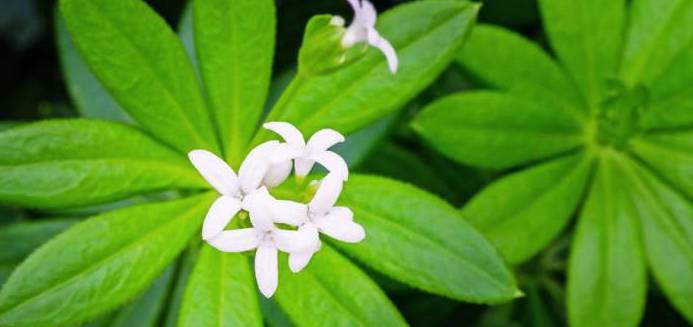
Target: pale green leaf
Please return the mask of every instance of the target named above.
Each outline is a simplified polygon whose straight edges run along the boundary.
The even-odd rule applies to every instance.
[[[463,1],[445,1],[420,1],[400,5],[378,17],[377,29],[394,47],[399,58],[399,71],[393,75],[388,71],[386,60],[378,50],[372,48],[363,58],[333,74],[317,77],[306,78],[299,75],[292,82],[274,107],[268,119],[294,122],[304,133],[312,133],[319,129],[329,127],[346,134],[356,130],[398,109],[431,82],[448,64],[464,39],[475,19],[478,5]],[[264,131],[256,136],[255,143],[271,136],[270,132]]]
[[[262,317],[260,313],[254,276],[249,264],[247,256],[237,253],[224,253],[208,245],[203,245],[194,268],[189,278],[181,305],[178,326],[262,326]]]
[[[17,268],[0,292],[0,325],[23,326],[61,326],[75,324],[108,311],[125,302],[145,289],[181,251],[192,236],[197,233],[205,213],[214,198],[211,194],[167,202],[148,204],[115,211],[94,217],[74,226],[42,246]]]
[[[298,326],[406,326],[405,321],[383,292],[366,274],[328,245],[324,243],[319,252],[315,254],[308,266],[298,273],[291,272],[286,261],[286,256],[280,256],[279,268],[280,272],[280,280],[279,287],[274,297],[292,321]]]
[[[499,250],[506,260],[513,263],[525,261],[542,249],[566,226],[575,211],[587,183],[592,164],[591,156],[582,153],[550,161],[507,176],[488,186],[468,202],[462,209],[462,216],[487,237]]]
[[[689,200],[670,188],[637,164],[629,160],[623,159],[620,167],[628,177],[629,187],[632,191],[632,201],[637,209],[637,216],[640,220],[641,232],[650,268],[653,272],[656,280],[674,306],[692,324],[693,322],[693,205]],[[622,274],[630,274],[630,270]]]
[[[578,123],[565,112],[544,107],[533,102],[510,94],[491,91],[474,91],[452,95],[441,99],[427,106],[412,123],[414,130],[435,149],[447,156],[461,163],[488,168],[505,168],[552,156],[579,147],[585,138]]]
[[[338,204],[349,207],[354,213],[354,220],[363,225],[366,231],[366,240],[357,244],[334,243],[343,250],[378,271],[398,281],[432,293],[459,300],[482,303],[494,303],[510,300],[516,293],[514,280],[495,250],[480,234],[464,221],[456,209],[437,197],[407,184],[379,177],[355,175],[346,183]]]
[[[218,142],[201,92],[189,59],[182,44],[164,20],[141,0],[61,0],[60,12],[76,46],[94,74],[125,110],[138,122],[159,138],[185,152],[199,148],[218,152]]]
[[[545,29],[551,44],[564,68],[569,72],[579,87],[590,109],[595,110],[597,105],[605,94],[604,89],[606,79],[616,77],[618,65],[620,59],[625,22],[625,0],[584,0],[576,1],[554,0],[538,0]]]
[[[637,326],[643,313],[647,286],[644,254],[638,233],[637,210],[628,195],[627,186],[609,151],[598,163],[596,176],[584,208],[580,216],[571,251],[568,273],[568,302],[569,320],[572,326]]]
[[[0,191],[0,201],[8,203],[40,208],[63,208],[93,205],[123,199],[133,195],[175,188],[205,188],[205,184],[185,158],[136,129],[119,123],[93,120],[71,119],[67,120],[51,120],[30,124],[0,133]]]
[[[244,156],[246,147],[254,133],[262,111],[270,80],[275,36],[275,9],[273,0],[193,0],[193,18],[195,47],[203,82],[220,135],[226,159],[234,166],[239,166]]]
[[[675,185],[691,199],[693,199],[693,131],[667,134],[655,134],[634,138],[630,140],[629,147],[634,154],[652,167],[661,175],[667,178],[669,182]]]

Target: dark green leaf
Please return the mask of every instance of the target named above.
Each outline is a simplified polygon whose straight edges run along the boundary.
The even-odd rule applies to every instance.
[[[546,246],[568,223],[578,205],[589,176],[592,164],[591,156],[584,154],[577,154],[538,165],[500,179],[483,190],[468,202],[462,210],[463,217],[482,232],[499,250],[506,260],[513,263],[521,262],[531,257]]]
[[[275,298],[292,321],[298,326],[406,326],[405,322],[391,302],[372,280],[356,266],[326,244],[323,244],[319,252],[315,254],[309,265],[303,270],[295,275],[289,269],[284,256],[280,256],[280,283]]]
[[[366,241],[353,245],[336,242],[338,246],[346,252],[393,279],[429,292],[460,300],[485,303],[494,303],[508,300],[517,294],[513,278],[492,246],[460,216],[456,209],[437,197],[409,185],[383,178],[355,175],[346,184],[339,203],[352,209],[357,222],[363,225],[366,231]]]
[[[155,12],[140,0],[61,0],[60,11],[77,48],[95,75],[118,102],[134,119],[166,142],[185,152],[199,148],[218,152],[218,145],[212,124],[189,59],[179,39]]]
[[[187,284],[180,311],[178,326],[262,326],[262,321],[257,296],[254,276],[246,256],[238,253],[224,253],[208,245],[203,245]]]
[[[658,173],[666,177],[670,183],[675,185],[690,198],[693,199],[693,131],[668,134],[655,134],[631,139],[629,145],[630,148],[635,154],[649,165],[656,169]]]
[[[0,198],[3,202],[41,208],[62,208],[93,205],[121,199],[138,194],[174,188],[202,188],[206,185],[184,157],[135,129],[119,123],[76,119],[45,121],[23,126],[0,133],[0,194]]]
[[[488,168],[506,168],[564,152],[579,146],[585,138],[578,123],[570,115],[558,110],[552,110],[522,98],[510,94],[490,91],[475,91],[452,95],[437,101],[425,108],[412,123],[412,127],[434,148],[449,157],[461,163]]]
[[[128,208],[100,215],[76,225],[42,246],[17,268],[0,292],[0,325],[23,326],[60,326],[78,323],[107,311],[132,298],[152,282],[198,230],[205,212],[211,204],[213,196],[208,194],[164,203],[156,203]]]
[[[597,165],[597,172],[590,193],[580,217],[571,252],[568,276],[568,298],[569,320],[572,326],[637,326],[643,313],[647,285],[644,255],[638,233],[637,210],[627,193],[628,186],[612,158],[618,154],[611,152],[605,152]]]
[[[202,78],[220,135],[226,158],[236,167],[240,165],[247,145],[254,133],[262,111],[270,80],[275,36],[275,15],[274,0],[251,0],[239,1],[217,0],[193,0],[193,8],[194,40]]]

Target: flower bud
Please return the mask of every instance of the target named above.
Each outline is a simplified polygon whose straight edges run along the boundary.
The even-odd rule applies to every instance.
[[[343,18],[339,16],[325,15],[318,15],[311,18],[307,25],[304,33],[303,42],[299,52],[298,65],[299,73],[308,76],[329,74],[353,62],[364,54],[367,49],[367,45],[363,44],[358,44],[348,48],[343,46],[342,40],[346,31]]]

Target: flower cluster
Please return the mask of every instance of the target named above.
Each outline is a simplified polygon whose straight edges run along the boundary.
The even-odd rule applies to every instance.
[[[189,158],[195,167],[220,195],[208,211],[202,227],[202,238],[212,246],[224,252],[241,252],[255,249],[255,273],[258,286],[264,296],[271,297],[278,286],[278,251],[289,253],[289,267],[294,272],[298,272],[306,266],[315,252],[320,249],[320,232],[338,240],[355,243],[364,239],[365,233],[363,227],[353,221],[353,213],[349,208],[334,206],[341,192],[343,184],[348,178],[348,167],[342,157],[328,149],[334,145],[344,141],[344,137],[334,130],[324,129],[317,132],[306,142],[301,132],[292,125],[284,122],[268,122],[264,127],[280,135],[286,142],[270,141],[260,144],[251,151],[242,163],[237,176],[227,163],[209,151],[197,150],[189,152]],[[286,180],[293,169],[297,177],[306,177],[317,162],[329,172],[317,185],[317,190],[309,204],[277,199],[269,193],[268,189],[277,186]],[[243,211],[249,216],[251,227],[225,230],[233,218]]]

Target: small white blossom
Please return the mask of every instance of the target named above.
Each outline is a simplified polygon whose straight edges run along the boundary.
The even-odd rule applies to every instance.
[[[362,241],[365,237],[365,231],[362,226],[353,221],[353,213],[348,207],[334,206],[342,190],[343,182],[341,178],[333,174],[328,174],[320,183],[317,191],[308,205],[279,199],[272,208],[275,222],[298,226],[298,230],[311,236],[306,238],[314,240],[313,245],[302,251],[292,251],[289,256],[289,267],[294,272],[298,272],[306,266],[314,253],[320,249],[319,232],[341,241],[355,243]]]
[[[348,166],[342,157],[328,149],[334,145],[344,141],[344,136],[335,130],[329,129],[324,129],[317,132],[306,143],[302,134],[296,127],[289,123],[283,122],[269,122],[262,125],[267,129],[271,130],[280,135],[286,142],[283,146],[282,152],[283,158],[288,156],[293,158],[295,170],[295,174],[300,177],[304,177],[309,174],[316,161],[326,168],[329,172],[348,180]],[[273,164],[264,180],[264,184],[271,187],[278,185],[285,180],[290,173],[291,169],[291,160],[285,161]],[[278,157],[277,160],[282,159]]]
[[[368,44],[377,48],[383,53],[387,60],[389,69],[394,75],[398,68],[398,59],[395,51],[390,42],[381,36],[375,28],[377,17],[377,13],[372,3],[367,0],[347,0],[354,11],[354,17],[351,24],[348,27],[342,39],[342,46],[349,48],[355,44],[361,42],[367,42]],[[331,21],[332,24],[343,24],[341,17]]]

